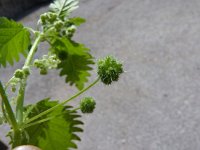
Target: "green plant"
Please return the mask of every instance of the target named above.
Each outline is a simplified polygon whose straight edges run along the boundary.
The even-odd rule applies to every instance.
[[[84,45],[73,40],[72,38],[78,26],[85,22],[85,19],[78,17],[74,17],[72,18],[69,16],[72,11],[78,7],[78,0],[56,0],[50,6],[50,10],[46,13],[42,14],[38,22],[38,30],[36,31],[12,20],[2,17],[0,19],[0,67],[6,67],[8,63],[12,66],[15,61],[19,61],[19,55],[23,54],[26,58],[23,68],[15,70],[13,77],[4,85],[0,82],[1,107],[0,120],[0,124],[7,123],[11,126],[8,135],[11,138],[10,143],[13,148],[20,145],[34,145],[39,147],[44,150],[57,150],[62,150],[77,147],[73,140],[81,140],[75,132],[82,132],[81,125],[83,124],[77,111],[80,109],[82,113],[92,113],[95,107],[96,103],[92,97],[85,97],[80,102],[80,106],[74,108],[66,104],[83,93],[100,81],[107,85],[118,80],[119,76],[123,71],[122,64],[113,57],[111,56],[101,59],[97,63],[97,74],[98,78],[84,89],[84,84],[87,82],[90,75],[89,71],[92,70],[91,65],[95,65],[94,58],[90,53],[89,49]],[[41,76],[47,74],[49,69],[58,69],[60,72],[60,76],[66,76],[66,82],[77,87],[79,91],[67,100],[59,101],[53,101],[48,98],[40,101],[35,104],[24,106],[24,98],[27,81],[33,67],[39,68]],[[37,50],[38,46],[41,42],[48,42],[50,46],[49,53],[37,59],[33,58]],[[16,103],[12,104],[10,98],[6,93],[10,87],[16,96],[15,99]]]

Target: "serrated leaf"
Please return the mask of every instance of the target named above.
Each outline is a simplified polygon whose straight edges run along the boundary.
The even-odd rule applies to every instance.
[[[58,56],[59,57],[60,53],[62,54],[61,62],[58,66],[58,69],[61,69],[60,76],[66,76],[66,82],[70,84],[71,85],[75,84],[76,87],[80,90],[84,88],[84,84],[88,81],[88,78],[90,75],[89,71],[93,69],[92,68],[91,65],[94,64],[93,58],[89,53],[89,49],[87,48],[82,44],[80,44],[66,38],[57,38],[57,40],[51,43],[52,49]],[[64,57],[62,56],[67,55]]]
[[[80,132],[84,131],[80,128],[80,124],[84,124],[80,121],[76,119],[78,118],[74,117],[74,114],[76,117],[77,112],[71,111],[70,110],[71,107],[65,107],[61,106],[54,111],[40,118],[40,120],[43,119],[54,116],[58,116],[48,121],[26,128],[26,133],[31,137],[29,138],[25,138],[25,139],[22,144],[29,144],[37,146],[44,150],[67,150],[70,148],[77,148],[77,146],[74,142],[74,140],[78,140],[79,142],[80,138],[74,133],[79,132]],[[49,101],[49,99],[45,99],[37,103],[30,114],[27,116],[30,118],[54,106],[58,104],[58,102],[56,101]]]
[[[58,37],[54,36],[54,41],[53,39],[51,43],[50,43],[52,48],[50,49],[52,50],[56,53],[61,52],[59,51],[64,51],[68,54],[73,55],[84,55],[88,54],[89,50],[84,44],[77,43],[65,37]]]
[[[58,0],[54,1],[53,3],[51,3],[50,7],[50,11],[55,12],[57,15],[58,13],[58,16],[62,18],[63,17],[67,16],[74,10],[78,8],[78,0]]]
[[[2,64],[5,68],[7,63],[8,63],[11,65],[15,64],[14,63],[14,61],[19,61],[20,57],[19,55],[22,54],[25,56],[26,56],[28,47],[30,44],[30,34],[23,26],[23,25],[12,20],[10,20],[4,17],[0,17],[0,68]]]
[[[87,77],[91,76],[90,75],[88,72],[89,70],[93,70],[92,69],[89,65],[93,64],[92,57],[90,55],[86,56],[86,55],[81,56],[77,55],[69,55],[67,59],[66,60],[61,62],[58,66],[59,70],[60,68],[61,70],[60,74],[61,76],[66,75],[66,82],[70,84],[71,85],[75,84],[78,89],[80,90],[84,87],[84,83],[88,81]]]

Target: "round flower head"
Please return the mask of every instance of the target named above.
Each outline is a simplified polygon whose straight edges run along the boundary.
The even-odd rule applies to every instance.
[[[83,114],[84,113],[92,113],[94,111],[96,103],[94,99],[91,97],[87,97],[83,98],[80,102],[80,108]]]
[[[102,59],[101,58],[98,62],[98,72],[97,72],[101,80],[104,84],[108,85],[112,83],[112,81],[117,81],[119,79],[119,75],[122,73],[123,73],[122,63],[121,63],[115,59],[115,58],[111,56],[107,56],[106,58]]]
[[[15,77],[21,79],[23,79],[24,75],[23,71],[21,69],[17,69],[14,74]]]

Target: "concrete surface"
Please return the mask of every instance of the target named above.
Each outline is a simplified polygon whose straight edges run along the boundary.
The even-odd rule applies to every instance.
[[[78,33],[75,38],[84,43],[92,49],[92,53],[98,58],[110,54],[114,55],[124,62],[124,67],[126,71],[121,78],[119,82],[107,87],[101,84],[99,84],[86,93],[97,98],[97,108],[93,114],[89,115],[84,115],[83,119],[85,122],[85,132],[81,135],[82,141],[78,143],[80,150],[200,150],[200,0],[105,0],[82,0],[79,9],[73,14],[87,18],[87,23],[80,28]],[[44,77],[39,76],[37,70],[29,82],[26,98],[29,101],[35,101],[48,96],[62,99],[76,91],[63,83],[63,78],[57,77],[57,72],[51,72],[48,76]],[[46,7],[21,20],[27,25],[35,26],[39,13],[45,11]],[[11,72],[14,68],[1,69],[0,76],[4,82],[11,76]],[[21,61],[15,68],[23,65]],[[47,49],[44,44],[41,49]],[[96,73],[93,73],[93,79]]]

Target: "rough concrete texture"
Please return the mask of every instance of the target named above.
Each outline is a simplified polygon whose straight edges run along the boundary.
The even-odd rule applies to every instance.
[[[95,97],[97,101],[97,108],[93,114],[83,116],[85,133],[81,134],[82,141],[78,143],[80,150],[200,150],[200,36],[200,0],[194,0],[105,0],[82,0],[79,9],[73,14],[87,18],[87,23],[80,27],[76,39],[84,43],[92,49],[92,53],[98,58],[110,54],[114,55],[124,62],[124,68],[126,71],[117,83],[110,86],[106,86],[99,84],[85,94],[90,95]],[[48,96],[63,99],[76,91],[76,89],[72,89],[67,85],[63,83],[64,79],[57,77],[58,72],[51,72],[48,76],[42,77],[35,71],[29,82],[26,98],[29,101],[35,101]],[[45,11],[45,7],[32,14],[22,20],[26,25],[34,26],[39,13]],[[11,75],[10,71],[23,65],[23,61],[13,68],[1,69],[0,74],[2,80],[6,81]],[[44,50],[46,46],[39,46]],[[95,79],[95,72],[91,78]]]

